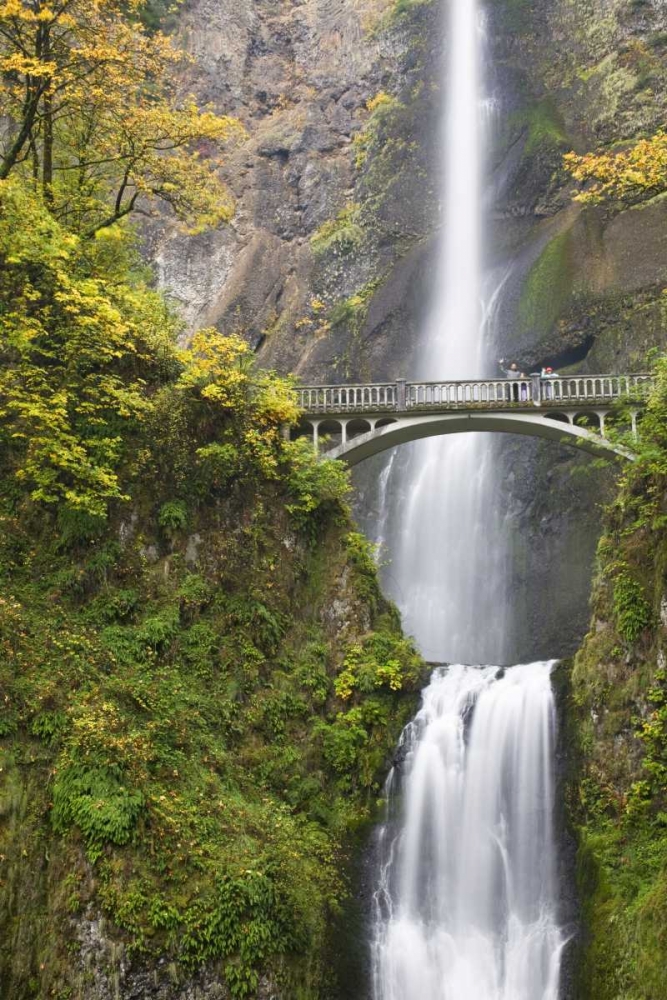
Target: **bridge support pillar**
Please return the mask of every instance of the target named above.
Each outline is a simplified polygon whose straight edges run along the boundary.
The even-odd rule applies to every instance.
[[[599,424],[599,428],[601,436],[604,437],[605,435],[605,413],[600,411],[596,411],[596,415],[598,416]]]

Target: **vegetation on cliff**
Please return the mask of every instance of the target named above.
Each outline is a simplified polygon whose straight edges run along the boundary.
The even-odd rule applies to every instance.
[[[256,369],[243,341],[203,332],[186,352],[173,347],[174,320],[137,270],[130,237],[117,229],[92,242],[66,232],[37,195],[7,180],[2,186],[0,410],[2,415],[0,582],[0,922],[7,942],[0,961],[1,995],[73,997],[84,922],[103,912],[130,959],[167,954],[187,971],[218,960],[232,997],[253,995],[262,970],[290,983],[290,996],[318,996],[326,924],[345,894],[345,851],[351,832],[371,816],[387,757],[412,705],[402,694],[416,688],[422,665],[378,589],[372,556],[349,520],[346,476],[336,464],[316,462],[309,443],[283,441],[280,428],[297,415],[289,382]]]
[[[667,960],[667,670],[665,632],[667,625],[665,579],[667,567],[667,360],[657,365],[657,385],[642,424],[642,442],[638,461],[627,466],[617,498],[606,512],[605,532],[599,546],[591,630],[573,665],[571,709],[578,738],[579,774],[572,788],[571,812],[579,837],[578,873],[585,928],[579,996],[603,1000],[661,1000],[665,995],[664,971]]]
[[[139,260],[128,218],[157,195],[193,229],[229,217],[230,202],[214,173],[217,148],[238,126],[177,100],[168,79],[176,56],[166,38],[141,26],[141,6],[77,0],[55,7],[9,0],[0,7],[0,111],[4,122],[0,179],[0,795],[0,997],[97,997],[141,968],[176,983],[204,966],[216,969],[230,997],[256,996],[261,975],[304,1000],[336,990],[323,962],[328,926],[343,907],[351,836],[372,817],[385,763],[411,707],[423,666],[378,587],[372,554],[349,518],[347,476],[337,464],[317,462],[307,441],[286,442],[281,431],[298,417],[291,382],[256,368],[244,341],[204,330],[186,351],[175,347],[178,325]],[[92,934],[97,952],[94,963],[85,962]]]
[[[577,200],[585,204],[595,204],[612,201],[624,205],[637,203],[667,191],[667,133],[660,130],[649,138],[640,139],[625,150],[580,155],[570,152],[564,158],[565,164],[576,180],[585,186],[576,196]]]

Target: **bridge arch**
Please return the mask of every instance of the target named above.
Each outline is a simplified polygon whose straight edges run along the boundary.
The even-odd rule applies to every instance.
[[[618,455],[630,460],[635,457],[630,449],[612,442],[605,435],[607,423],[628,424],[634,438],[638,435],[638,416],[653,385],[653,376],[645,372],[625,375],[541,376],[537,374],[517,379],[487,379],[467,381],[415,382],[403,380],[362,385],[306,386],[297,389],[297,400],[303,413],[302,427],[310,426],[316,450],[321,438],[331,435],[335,445],[326,452],[330,457],[343,459],[351,465],[400,444],[428,437],[475,431],[511,433],[538,437],[575,446],[596,455]]]
[[[398,445],[425,438],[450,434],[476,432],[501,432],[535,437],[573,446],[597,456],[619,456],[632,461],[635,456],[630,450],[603,437],[599,433],[577,424],[571,419],[562,420],[563,414],[535,414],[523,412],[478,412],[458,413],[454,412],[445,414],[409,414],[391,423],[384,423],[365,433],[337,444],[325,453],[325,457],[341,459],[351,466]],[[590,411],[586,415],[601,418]]]

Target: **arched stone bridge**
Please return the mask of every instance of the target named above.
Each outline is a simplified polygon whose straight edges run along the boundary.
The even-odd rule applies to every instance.
[[[637,437],[637,417],[653,384],[653,376],[644,373],[628,375],[590,375],[544,378],[538,376],[522,379],[491,379],[470,381],[377,383],[361,385],[313,386],[297,388],[298,400],[303,413],[302,429],[311,433],[318,451],[323,438],[328,440],[327,457],[344,459],[350,466],[399,444],[431,436],[474,431],[518,433],[571,444],[597,455],[614,454],[633,459],[633,451],[605,437],[605,418],[623,402],[633,436]]]

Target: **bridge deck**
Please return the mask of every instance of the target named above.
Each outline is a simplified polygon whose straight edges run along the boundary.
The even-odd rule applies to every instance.
[[[524,407],[577,408],[583,404],[588,408],[599,406],[606,409],[623,400],[642,400],[653,386],[653,377],[646,373],[619,375],[587,375],[544,378],[535,375],[528,378],[430,382],[408,382],[400,379],[394,382],[331,386],[308,386],[297,389],[299,405],[305,416],[348,416],[370,413],[401,413],[427,410],[438,412],[485,409],[499,411]]]

